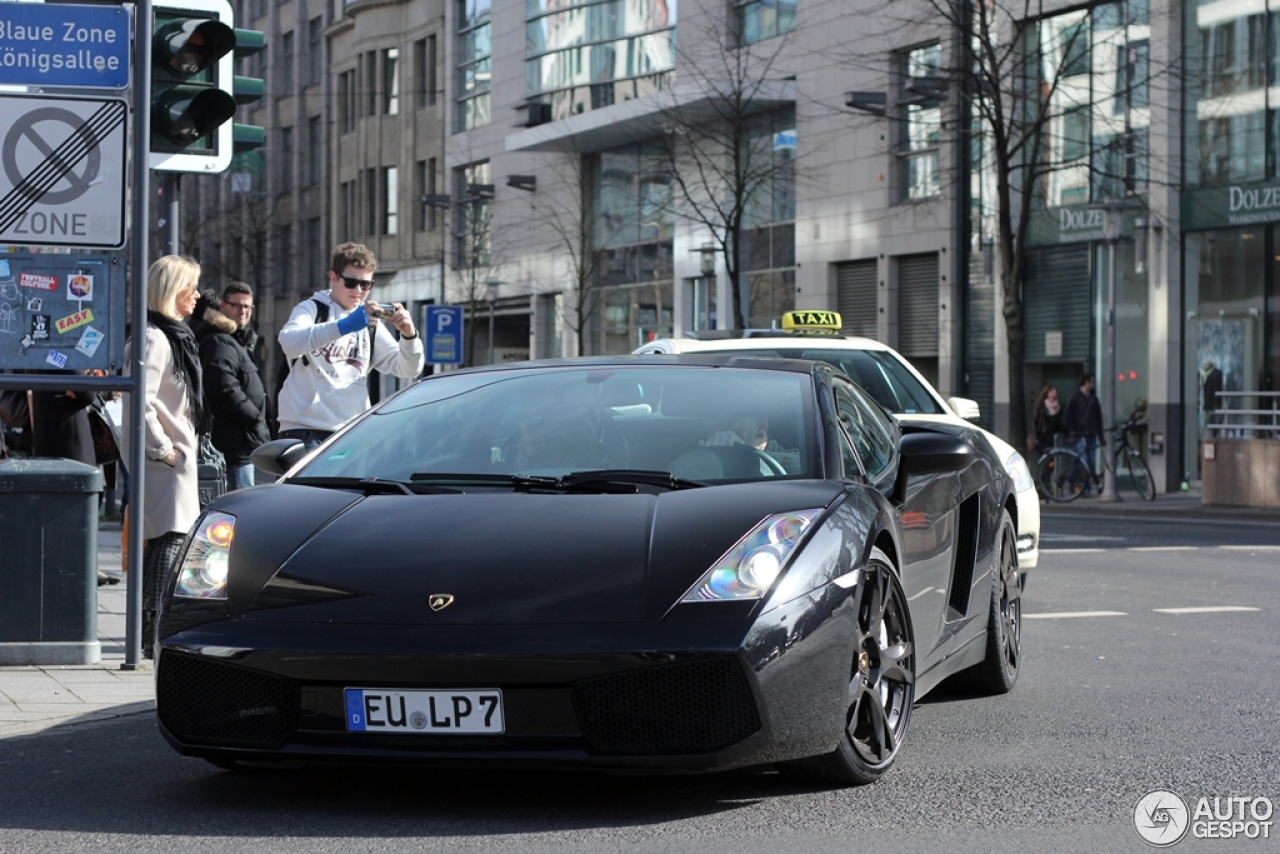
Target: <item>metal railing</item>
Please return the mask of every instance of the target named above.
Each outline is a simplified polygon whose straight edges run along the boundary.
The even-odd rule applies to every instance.
[[[1204,429],[1206,435],[1212,435],[1217,438],[1280,438],[1280,391],[1219,391],[1217,395],[1220,407],[1213,411]],[[1232,406],[1237,400],[1240,405]]]

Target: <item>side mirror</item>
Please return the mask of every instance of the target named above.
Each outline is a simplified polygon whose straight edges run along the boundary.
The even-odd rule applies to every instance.
[[[967,421],[976,422],[980,419],[981,415],[980,406],[976,401],[970,399],[957,397],[950,397],[947,402],[952,411],[959,417]]]
[[[256,448],[250,455],[251,462],[257,468],[270,474],[281,476],[296,465],[307,453],[305,444],[298,439],[286,438],[271,441]]]
[[[941,433],[925,432],[907,433],[901,437],[899,470],[900,474],[913,475],[936,474],[963,470],[977,459],[977,453],[972,445],[960,438]]]

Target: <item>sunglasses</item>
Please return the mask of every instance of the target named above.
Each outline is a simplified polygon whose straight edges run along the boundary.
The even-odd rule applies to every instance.
[[[366,292],[370,291],[374,285],[374,280],[366,280],[345,276],[339,276],[347,289],[359,289]]]

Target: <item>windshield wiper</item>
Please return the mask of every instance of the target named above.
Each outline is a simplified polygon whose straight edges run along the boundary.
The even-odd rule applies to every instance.
[[[616,469],[573,472],[560,477],[554,484],[560,488],[569,489],[615,484],[650,485],[672,490],[706,487],[704,483],[679,477],[666,471],[634,469]]]
[[[408,484],[400,481],[377,478],[335,477],[293,477],[287,483],[325,488],[360,489],[365,495],[386,494],[416,495],[421,494],[457,494],[459,490],[436,486]]]

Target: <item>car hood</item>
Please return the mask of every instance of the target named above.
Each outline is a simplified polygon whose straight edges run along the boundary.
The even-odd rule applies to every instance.
[[[232,615],[249,620],[324,622],[353,624],[490,625],[657,621],[711,565],[761,519],[775,513],[828,506],[843,492],[842,485],[818,480],[708,487],[659,494],[600,495],[507,493],[363,496],[347,491],[285,485],[234,492],[214,506],[238,517],[228,590]],[[275,558],[254,545],[270,537],[275,544]],[[430,605],[436,595],[453,598],[436,611]],[[298,504],[309,504],[308,513],[298,514]]]

